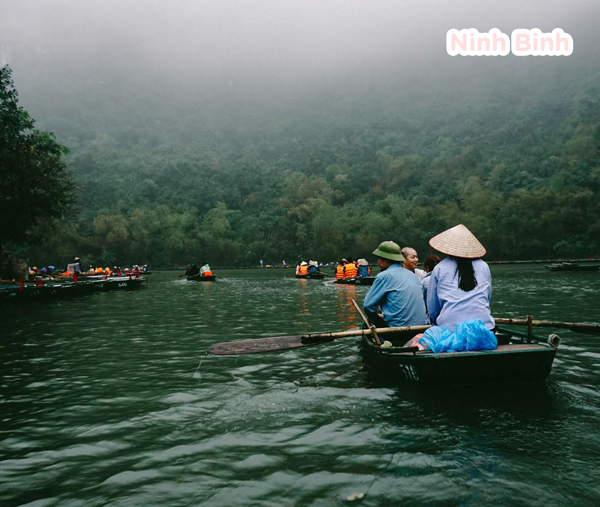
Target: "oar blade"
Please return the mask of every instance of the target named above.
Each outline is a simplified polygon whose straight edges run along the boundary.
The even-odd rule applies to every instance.
[[[270,337],[217,343],[208,348],[208,353],[215,355],[240,355],[279,351],[293,349],[315,345],[323,342],[323,340],[317,341],[303,340],[303,335],[291,335],[289,336]]]

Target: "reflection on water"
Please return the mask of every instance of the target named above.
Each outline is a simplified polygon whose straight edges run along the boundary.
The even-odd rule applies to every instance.
[[[55,303],[0,307],[2,372],[1,380],[0,501],[2,505],[302,505],[346,505],[353,492],[367,494],[359,505],[597,505],[599,498],[600,343],[597,337],[561,332],[563,341],[548,383],[468,386],[423,386],[404,384],[387,387],[370,382],[361,358],[358,338],[346,338],[324,345],[270,354],[224,357],[206,356],[206,347],[217,341],[343,329],[361,325],[350,299],[362,300],[368,287],[342,286],[315,280],[298,280],[283,270],[226,271],[215,283],[186,282],[167,272],[153,274],[144,290],[128,293],[106,293]],[[600,321],[600,306],[595,296],[600,288],[600,276],[546,272],[541,266],[492,266],[494,281],[493,311],[498,316],[526,316],[555,320]]]
[[[362,326],[362,322],[361,318],[354,306],[351,299],[353,299],[360,303],[358,295],[359,295],[359,286],[355,285],[335,285],[337,300],[337,317],[342,329],[349,329]]]

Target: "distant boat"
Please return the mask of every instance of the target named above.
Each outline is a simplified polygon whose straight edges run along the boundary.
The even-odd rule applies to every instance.
[[[325,277],[325,273],[324,273],[318,272],[320,273],[308,274],[304,275],[296,274],[295,277],[299,279],[322,279]]]
[[[600,265],[583,265],[571,263],[563,262],[564,263],[547,265],[546,264],[545,268],[551,271],[597,271],[600,269]]]
[[[336,285],[337,284],[361,285],[372,285],[376,277],[357,277],[355,278],[339,279],[335,280]]]
[[[201,273],[198,273],[194,275],[186,275],[186,279],[189,281],[197,281],[202,282],[215,281],[216,277],[216,275],[204,276],[203,277]]]

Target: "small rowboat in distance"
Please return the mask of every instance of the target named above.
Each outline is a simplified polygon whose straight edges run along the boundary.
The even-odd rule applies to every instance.
[[[325,277],[325,273],[318,272],[320,273],[301,275],[297,274],[294,276],[298,279],[322,279]]]
[[[385,339],[393,343],[393,347],[383,348],[375,343],[370,336],[364,335],[362,341],[362,352],[369,376],[376,382],[385,382],[406,381],[422,383],[466,383],[544,381],[550,373],[560,338],[552,334],[547,341],[540,337],[528,337],[526,333],[503,329],[496,333],[499,345],[495,350],[434,353],[430,351],[420,351],[415,347],[402,347],[409,337],[400,335],[394,338],[394,334],[386,334]]]
[[[216,279],[216,275],[205,276],[201,276],[201,274],[199,273],[195,275],[186,276],[186,280],[193,281],[204,282],[215,281]]]
[[[600,265],[583,265],[563,262],[565,263],[546,265],[545,268],[551,271],[596,271],[596,272],[600,270]]]
[[[372,285],[376,277],[357,277],[355,278],[341,279],[335,280],[335,284],[350,285]]]

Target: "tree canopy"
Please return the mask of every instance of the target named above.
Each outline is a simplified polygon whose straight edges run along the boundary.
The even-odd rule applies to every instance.
[[[328,89],[308,91],[294,103],[287,97],[258,98],[240,88],[211,98],[172,88],[154,89],[151,83],[116,87],[68,88],[49,105],[43,90],[28,93],[32,103],[43,104],[44,120],[72,150],[68,159],[81,192],[81,211],[36,249],[28,251],[37,263],[66,261],[75,254],[94,262],[147,263],[163,266],[176,266],[207,261],[219,265],[256,265],[260,259],[277,263],[309,258],[330,261],[346,256],[365,257],[384,239],[416,248],[422,259],[429,253],[428,238],[461,222],[475,233],[488,250],[488,259],[515,259],[599,256],[600,250],[600,95],[597,69],[582,65],[577,79],[570,79],[558,60],[543,60],[536,75],[514,73],[514,79],[497,91],[497,75],[450,89],[426,79],[406,90],[402,81],[343,88],[335,95]],[[27,192],[39,192],[43,177],[29,172]],[[53,144],[52,161],[65,151]],[[545,62],[558,62],[553,71],[540,67]],[[52,140],[38,133],[36,139]]]
[[[11,77],[11,70],[7,65],[0,68],[0,244],[23,242],[35,227],[55,219],[62,218],[74,203],[74,183],[63,157],[69,150],[57,142],[54,135],[34,128],[34,120],[18,103],[18,95]]]

